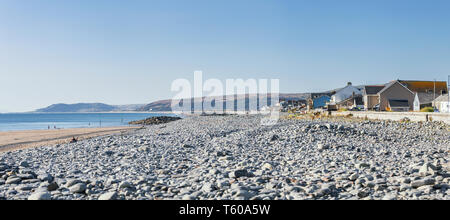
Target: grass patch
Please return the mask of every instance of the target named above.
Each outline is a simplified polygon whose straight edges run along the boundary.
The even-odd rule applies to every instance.
[[[419,111],[424,112],[434,112],[434,108],[432,107],[426,107],[424,108],[423,108]]]

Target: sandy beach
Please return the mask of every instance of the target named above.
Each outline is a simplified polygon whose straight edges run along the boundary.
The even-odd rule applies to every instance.
[[[35,147],[69,143],[68,142],[74,137],[75,137],[79,140],[100,136],[118,133],[136,129],[138,128],[133,126],[134,127],[116,127],[94,128],[82,128],[42,130],[11,131],[4,132],[0,132],[0,152],[4,152]]]

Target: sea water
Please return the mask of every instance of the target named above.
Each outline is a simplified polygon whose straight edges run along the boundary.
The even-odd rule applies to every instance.
[[[79,128],[86,128],[122,126],[127,126],[130,121],[140,120],[151,117],[162,116],[176,116],[173,114],[149,113],[9,113],[5,114],[0,114],[0,131],[34,130],[50,129]]]

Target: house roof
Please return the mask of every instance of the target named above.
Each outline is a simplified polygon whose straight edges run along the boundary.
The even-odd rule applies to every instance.
[[[413,94],[416,94],[413,92],[404,85],[397,80],[393,81],[392,81],[386,84],[384,88],[377,93],[380,94],[387,90],[388,89],[392,86],[398,83],[400,85],[406,89]]]
[[[325,99],[330,99],[331,97],[327,95],[324,95],[314,98],[314,100],[318,99],[327,98]]]
[[[385,85],[371,85],[369,86],[364,86],[364,94],[367,95],[375,95],[385,87]]]
[[[408,107],[409,109],[409,104],[408,100],[391,99],[389,99],[388,102],[389,102],[389,106],[392,108],[403,108]]]
[[[334,96],[335,103],[339,103],[348,99],[356,95],[362,95],[362,92],[357,88],[350,84],[336,92],[332,97],[332,100]]]
[[[323,93],[310,93],[308,97],[308,98],[313,99],[315,99],[323,96],[327,96],[331,97],[332,93],[330,92],[325,92]]]
[[[436,90],[436,94],[437,93],[441,91],[447,91],[447,82],[443,81],[430,81],[410,80],[398,80],[400,83],[404,85],[412,91],[417,92],[423,92],[432,91]]]
[[[445,94],[440,96],[433,101],[437,102],[448,102],[449,96],[448,98],[449,94]]]
[[[392,81],[388,83],[387,83],[384,88],[377,93],[378,94],[382,93],[383,92],[389,88],[394,84],[399,81]]]
[[[417,93],[419,100],[420,104],[428,104],[432,103],[435,98],[439,96],[439,94],[429,93],[428,93],[421,92]]]
[[[361,95],[357,95],[353,96],[344,100],[341,101],[335,104],[340,104],[354,100],[353,101],[353,103],[356,99],[357,105],[364,105],[363,98]],[[363,104],[358,104],[358,103],[362,103]]]

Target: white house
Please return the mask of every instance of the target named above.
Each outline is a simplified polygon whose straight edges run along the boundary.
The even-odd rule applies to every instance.
[[[331,98],[331,103],[339,103],[352,97],[353,96],[362,96],[362,92],[357,88],[353,86],[351,82],[349,82],[347,86],[341,89],[334,94]]]
[[[450,113],[450,109],[449,94],[445,94],[440,96],[433,101],[433,105],[437,108],[438,108],[439,112],[448,113]]]

